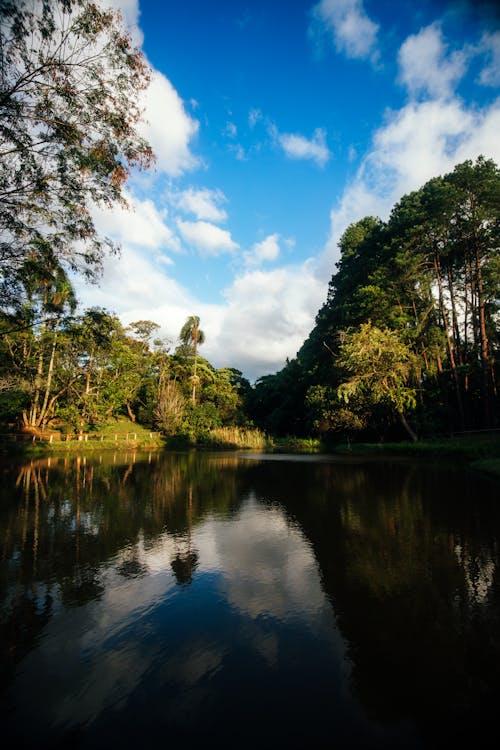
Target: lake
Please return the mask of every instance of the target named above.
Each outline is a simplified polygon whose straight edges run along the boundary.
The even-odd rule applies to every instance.
[[[220,453],[104,454],[93,457],[54,457],[1,465],[0,508],[0,601],[1,727],[5,747],[73,748],[197,747],[202,743],[220,747],[301,748],[313,747],[424,748],[466,741],[478,747],[497,726],[500,673],[500,482],[459,466],[410,461]]]

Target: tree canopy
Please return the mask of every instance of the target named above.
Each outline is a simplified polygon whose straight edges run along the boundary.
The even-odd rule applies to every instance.
[[[23,290],[28,264],[49,261],[94,277],[99,271],[105,249],[114,247],[111,242],[98,234],[91,213],[93,204],[110,205],[124,200],[123,185],[131,168],[148,166],[153,158],[151,148],[137,130],[141,114],[139,93],[149,85],[149,68],[141,52],[135,49],[118,13],[90,0],[53,0],[42,2],[23,0],[0,0],[0,300],[7,303],[15,301]]]
[[[341,256],[329,285],[327,300],[318,313],[315,326],[297,354],[279,373],[260,379],[252,396],[252,416],[258,424],[282,433],[308,434],[312,431],[336,434],[354,428],[379,435],[391,429],[391,411],[396,423],[412,406],[412,420],[420,433],[431,434],[499,426],[499,397],[496,374],[500,347],[498,293],[500,282],[500,172],[494,161],[482,157],[457,165],[451,173],[429,180],[422,188],[400,198],[386,222],[368,216],[348,227],[339,242]]]

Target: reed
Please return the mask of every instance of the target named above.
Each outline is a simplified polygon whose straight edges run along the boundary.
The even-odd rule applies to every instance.
[[[245,428],[232,426],[212,429],[204,439],[204,444],[210,447],[262,450],[271,447],[272,441],[266,434],[255,428]]]

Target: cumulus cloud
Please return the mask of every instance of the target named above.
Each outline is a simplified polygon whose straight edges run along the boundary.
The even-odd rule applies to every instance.
[[[230,366],[239,368],[250,380],[282,368],[287,357],[294,356],[313,327],[315,314],[324,301],[329,276],[320,277],[311,261],[265,271],[248,267],[224,291],[225,300],[219,304],[208,304],[201,301],[189,290],[169,275],[161,257],[124,245],[120,261],[110,257],[105,260],[103,277],[99,286],[85,284],[79,279],[75,279],[82,307],[100,306],[116,313],[125,325],[135,320],[146,319],[156,321],[160,326],[159,336],[175,342],[188,315],[198,314],[207,337],[202,352],[216,367]]]
[[[194,222],[178,220],[177,225],[184,240],[198,249],[204,255],[217,256],[223,253],[230,253],[238,248],[238,244],[234,242],[229,231],[223,229],[207,221],[198,221]]]
[[[324,166],[330,157],[330,153],[326,143],[326,134],[324,129],[319,128],[315,130],[312,138],[308,139],[299,134],[289,134],[285,133],[277,135],[278,142],[288,157],[294,159],[309,159],[314,161],[320,166]]]
[[[166,223],[166,212],[161,213],[151,199],[140,200],[128,193],[124,193],[129,205],[129,210],[117,205],[110,209],[99,207],[94,207],[93,214],[97,228],[102,235],[110,237],[121,244],[125,242],[132,246],[154,250],[167,249],[177,252],[181,250],[180,240]]]
[[[236,278],[229,288],[225,290],[226,304],[223,310],[219,336],[217,343],[217,360],[220,366],[232,365],[242,370],[251,379],[282,368],[287,357],[293,357],[309,334],[314,323],[315,314],[324,300],[328,280],[318,278],[312,263],[307,261],[301,265],[284,267],[265,272],[261,270],[249,270]]]
[[[375,60],[377,56],[376,45],[379,26],[370,19],[365,11],[362,0],[322,0],[312,9],[313,23],[310,31],[313,36],[317,34],[318,30],[331,33],[337,52],[342,53],[351,58]]]
[[[198,160],[191,152],[190,145],[199,128],[199,123],[186,112],[183,101],[167,77],[152,67],[151,84],[141,96],[141,104],[144,111],[143,120],[138,129],[141,135],[150,143],[157,158],[157,170],[174,178],[198,165]],[[140,13],[138,0],[100,0],[101,4],[119,11],[128,30],[136,46],[141,47],[143,43],[143,34],[139,26]]]
[[[331,212],[331,235],[324,261],[331,267],[331,257],[338,257],[336,247],[341,234],[348,225],[366,215],[377,215],[386,220],[393,205],[405,194],[422,186],[428,179],[452,170],[456,164],[468,159],[475,159],[481,154],[498,162],[500,158],[500,99],[481,111],[467,108],[459,99],[446,101],[436,100],[421,102],[410,102],[401,110],[391,114],[386,123],[375,133],[370,150],[362,161],[354,179],[346,188],[341,199]]]
[[[177,201],[178,207],[186,212],[194,214],[198,220],[207,220],[217,222],[224,222],[227,218],[227,214],[225,210],[221,208],[219,204],[226,202],[227,199],[221,190],[197,189],[190,187],[181,193]]]
[[[142,99],[144,110],[144,119],[140,128],[141,135],[149,141],[157,158],[157,169],[171,177],[176,177],[198,165],[198,161],[190,149],[190,143],[197,133],[199,128],[199,122],[189,116],[179,95],[168,79],[157,70],[153,70],[151,82]]]
[[[99,286],[87,284],[83,285],[80,279],[76,280],[79,299],[83,307],[97,306],[106,308],[120,316],[127,322],[143,318],[152,319],[161,324],[168,320],[172,313],[172,308],[183,310],[189,309],[193,304],[192,296],[179,284],[166,274],[161,256],[157,257],[150,253],[145,254],[139,249],[124,244],[119,261],[112,257],[105,258],[102,278]],[[182,314],[174,314],[174,320],[184,322]],[[162,315],[154,316],[163,305]],[[147,311],[148,315],[137,315]]]
[[[485,33],[482,38],[477,52],[483,53],[486,59],[487,63],[482,69],[479,77],[479,81],[482,85],[489,86],[496,86],[500,85],[500,31],[493,33]]]
[[[465,73],[467,56],[463,50],[454,52],[448,55],[439,24],[434,23],[429,26],[420,30],[417,34],[409,36],[400,48],[398,55],[398,61],[400,70],[399,79],[408,89],[411,94],[427,94],[433,97],[446,97],[452,94],[455,86]]]
[[[269,235],[262,241],[254,244],[251,250],[244,255],[244,259],[247,266],[257,266],[264,262],[274,261],[279,257],[280,251],[279,240],[279,236],[276,232],[275,234]]]

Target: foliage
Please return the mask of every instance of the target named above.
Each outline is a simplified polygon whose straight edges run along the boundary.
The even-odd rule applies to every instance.
[[[137,126],[141,116],[139,95],[149,83],[149,68],[142,54],[134,48],[117,12],[87,0],[51,0],[43,3],[26,0],[0,0],[0,230],[0,289],[4,302],[14,303],[23,289],[28,263],[40,263],[46,255],[51,257],[51,266],[59,264],[94,277],[99,269],[103,252],[112,243],[98,235],[90,211],[93,204],[108,205],[124,201],[122,188],[131,167],[147,167],[152,161],[151,149],[138,133]]]
[[[500,348],[498,298],[500,279],[500,171],[493,161],[480,157],[474,162],[466,161],[446,175],[429,180],[422,188],[402,197],[394,207],[387,223],[368,216],[347,228],[339,243],[341,256],[329,285],[327,300],[317,314],[315,326],[296,356],[280,372],[258,380],[250,402],[250,413],[256,424],[276,434],[308,432],[369,431],[385,434],[392,413],[399,413],[402,426],[408,431],[404,415],[411,408],[416,426],[427,434],[499,426],[499,396],[496,372]],[[371,332],[380,338],[380,362],[370,341]],[[341,330],[358,336],[349,340],[349,350],[342,348]],[[362,351],[365,345],[371,353],[369,367]]]
[[[499,426],[499,398],[496,373],[500,348],[498,298],[500,275],[500,172],[493,162],[480,157],[475,163],[465,162],[446,175],[429,180],[421,189],[402,197],[386,222],[369,216],[348,227],[340,241],[341,256],[329,285],[328,296],[316,318],[316,324],[296,356],[277,373],[260,378],[253,388],[236,368],[216,368],[197,351],[204,340],[198,316],[190,316],[182,327],[177,348],[171,354],[169,342],[158,339],[158,323],[141,319],[124,328],[116,316],[101,308],[77,311],[73,290],[63,265],[47,243],[39,243],[36,254],[26,259],[17,279],[23,290],[17,305],[0,312],[0,420],[35,431],[51,426],[83,432],[100,429],[107,421],[124,415],[187,445],[224,443],[224,430],[257,430],[275,440],[318,436],[324,445],[357,434],[358,440],[396,440],[408,435],[431,435]]]
[[[366,395],[372,403],[388,402],[398,413],[416,407],[416,393],[415,388],[407,386],[415,366],[415,358],[408,347],[401,341],[398,333],[387,329],[379,329],[369,322],[363,324],[356,330],[342,333],[340,351],[337,362],[350,375],[349,379],[341,383],[338,388],[339,397],[346,403],[359,394]]]

